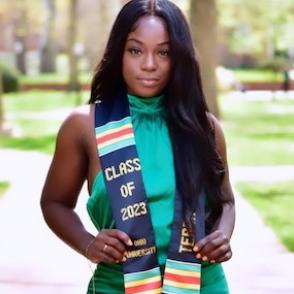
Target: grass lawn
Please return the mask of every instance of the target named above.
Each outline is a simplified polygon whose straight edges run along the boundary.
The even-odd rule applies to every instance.
[[[32,90],[32,91],[12,93],[5,94],[4,100],[5,106],[5,111],[8,112],[39,111],[46,111],[59,109],[64,108],[70,108],[75,107],[77,99],[76,93],[70,93],[62,91],[42,91]],[[85,91],[81,93],[81,97],[79,98],[82,102],[86,102],[89,97],[89,92]]]
[[[233,165],[261,165],[284,164],[294,164],[294,100],[260,101],[250,101],[230,96],[221,95],[219,100],[223,116],[224,127],[228,148],[228,153],[229,163]],[[23,135],[21,138],[6,138],[2,137],[0,141],[0,147],[37,150],[49,153],[53,151],[56,134],[61,122],[58,118],[49,120],[41,119],[37,119],[28,115],[24,116],[22,114],[34,113],[42,116],[42,111],[53,111],[61,109],[69,109],[74,108],[76,99],[75,95],[60,91],[30,91],[13,94],[5,95],[4,99],[6,115],[10,119],[9,123],[18,127]],[[88,100],[89,92],[82,92],[81,100],[85,103]]]
[[[63,73],[43,73],[36,76],[32,76],[22,75],[20,77],[20,83],[23,84],[33,84],[52,83],[63,84],[68,82],[69,76]],[[91,83],[92,77],[92,73],[90,72],[88,73],[80,73],[79,77],[79,81],[83,83]]]
[[[9,187],[9,182],[6,182],[0,181],[0,198],[2,197],[4,193]]]
[[[60,91],[31,91],[4,95],[4,99],[6,115],[13,118],[8,119],[8,123],[21,131],[21,137],[2,137],[0,141],[0,147],[5,148],[12,148],[24,150],[34,150],[49,153],[53,152],[55,144],[56,134],[62,122],[60,119],[42,119],[34,118],[33,114],[36,114],[42,117],[42,112],[59,110],[62,109],[73,109],[76,105],[76,95]],[[82,92],[81,100],[84,104],[88,100],[89,92]]]
[[[249,69],[231,69],[235,75],[237,79],[241,82],[282,82],[283,80],[283,73],[276,73],[270,70]]]
[[[242,82],[279,82],[283,81],[283,74],[274,72],[270,70],[254,69],[230,69],[235,75],[238,80]],[[61,73],[43,73],[36,76],[32,76],[22,75],[20,77],[20,81],[22,84],[51,83],[63,84],[68,82],[68,75]],[[80,73],[79,78],[80,82],[87,83],[91,83],[93,72],[88,72],[86,73]]]
[[[245,198],[249,200],[249,202],[253,204],[262,216],[265,222],[272,227],[278,237],[281,241],[290,251],[294,252],[294,220],[293,216],[294,206],[294,182],[281,182],[273,184],[251,182],[253,183],[238,183],[237,188]]]
[[[223,116],[223,123],[227,144],[229,163],[235,165],[265,165],[288,164],[294,164],[294,100],[287,99],[274,101],[250,101],[245,99],[241,99],[229,96],[220,96],[220,103],[221,109]]]

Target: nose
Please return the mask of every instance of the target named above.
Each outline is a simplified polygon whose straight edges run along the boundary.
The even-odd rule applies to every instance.
[[[142,62],[142,69],[148,71],[153,71],[155,70],[157,66],[156,62],[155,57],[152,53],[147,53],[149,54],[146,54]]]

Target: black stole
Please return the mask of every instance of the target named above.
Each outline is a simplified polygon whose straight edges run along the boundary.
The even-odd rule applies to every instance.
[[[125,288],[126,294],[141,293],[151,294],[156,293],[172,293],[179,294],[200,293],[201,273],[201,261],[195,258],[195,254],[192,250],[193,244],[204,236],[204,194],[201,192],[199,203],[195,212],[195,219],[196,235],[194,239],[190,237],[184,224],[181,198],[176,188],[174,220],[163,280],[162,281],[156,253],[155,237],[148,208],[147,198],[142,177],[140,161],[138,157],[127,96],[122,94],[99,102],[95,106],[95,128],[97,147],[107,191],[109,196],[116,227],[129,235],[133,242],[133,246],[129,247],[127,260],[123,265]]]

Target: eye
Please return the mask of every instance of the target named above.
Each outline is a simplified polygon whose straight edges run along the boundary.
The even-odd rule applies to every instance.
[[[139,55],[143,52],[138,48],[129,48],[128,51],[133,55]]]
[[[159,50],[158,54],[163,57],[166,57],[170,55],[170,51],[168,50]]]

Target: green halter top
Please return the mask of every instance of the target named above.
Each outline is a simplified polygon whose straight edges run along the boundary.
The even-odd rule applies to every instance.
[[[175,178],[172,148],[169,135],[163,103],[163,96],[159,96],[150,98],[144,98],[128,95],[136,145],[142,168],[142,174],[148,200],[149,207],[156,240],[158,260],[161,270],[163,272],[170,238],[174,212]],[[114,222],[102,173],[98,172],[92,187],[92,192],[88,200],[87,207],[89,215],[97,230],[114,228]],[[118,294],[124,293],[124,288],[122,268],[121,264],[113,264],[99,263],[94,274],[94,282],[97,293],[105,293]],[[212,279],[218,277],[219,281],[222,281],[222,287],[217,289],[226,289],[225,279],[220,265],[217,264],[204,267],[202,274],[202,280],[206,280],[204,273],[207,269],[211,269],[208,273],[212,274]],[[93,293],[93,280],[89,283],[88,294]],[[212,294],[216,293],[225,294],[229,292],[212,292],[210,287],[207,293]]]

